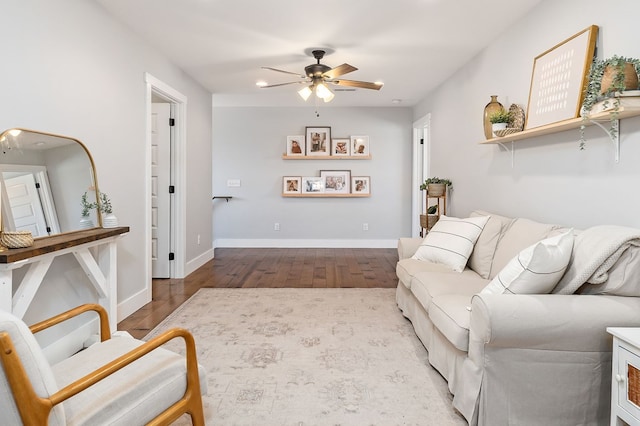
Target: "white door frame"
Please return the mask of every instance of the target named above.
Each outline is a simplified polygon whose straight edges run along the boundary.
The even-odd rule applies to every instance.
[[[427,114],[413,123],[413,145],[412,178],[412,199],[411,236],[415,237],[419,236],[421,229],[419,221],[419,215],[423,213],[425,199],[422,192],[419,187],[429,175],[430,165],[430,122],[431,114]]]
[[[151,160],[151,154],[152,128],[151,124],[152,94],[162,97],[172,104],[175,118],[174,137],[172,149],[172,171],[174,190],[171,212],[171,249],[175,256],[170,269],[171,278],[184,278],[186,259],[186,137],[187,97],[170,86],[149,74],[145,72],[146,92],[146,136],[145,159],[145,174],[147,178],[145,194],[145,253],[144,257],[147,288],[148,296],[151,301],[152,268],[151,263]]]

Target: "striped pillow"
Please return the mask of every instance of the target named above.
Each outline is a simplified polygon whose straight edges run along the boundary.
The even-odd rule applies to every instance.
[[[564,233],[538,242],[523,250],[507,264],[489,284],[479,294],[546,294],[552,291],[564,274],[571,257],[574,241],[573,228]]]
[[[479,236],[488,220],[490,216],[482,216],[463,219],[442,215],[439,220],[428,233],[412,258],[419,260],[443,264],[458,272],[462,272],[466,265],[469,257]]]

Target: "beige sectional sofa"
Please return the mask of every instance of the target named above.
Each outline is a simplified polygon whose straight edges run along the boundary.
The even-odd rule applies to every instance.
[[[540,223],[523,218],[510,218],[477,210],[470,216],[490,216],[476,242],[466,268],[457,273],[444,265],[411,258],[421,244],[422,238],[403,238],[399,240],[397,303],[428,351],[429,361],[448,382],[454,405],[471,425],[600,425],[608,423],[610,407],[612,341],[605,328],[612,326],[640,326],[640,252],[638,240],[629,238],[606,266],[605,283],[596,285],[584,284],[573,294],[479,294],[513,257],[527,247],[541,240],[566,231],[559,226]],[[586,254],[599,251],[589,246],[588,235],[581,241],[577,231],[572,256],[567,272],[579,277],[576,271],[584,261]],[[574,289],[566,287],[553,291],[566,292]]]

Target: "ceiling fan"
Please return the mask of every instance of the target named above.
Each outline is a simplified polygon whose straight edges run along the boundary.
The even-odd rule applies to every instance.
[[[357,70],[357,68],[345,63],[333,68],[320,63],[326,52],[323,50],[313,50],[312,53],[317,63],[309,65],[305,67],[305,74],[301,74],[269,67],[262,67],[262,68],[282,73],[295,75],[299,76],[302,80],[262,86],[262,88],[268,88],[293,84],[304,84],[305,86],[297,93],[306,101],[312,93],[325,102],[330,102],[334,97],[333,92],[329,89],[328,84],[378,90],[384,85],[381,83],[376,83],[343,79],[337,78],[343,75]]]

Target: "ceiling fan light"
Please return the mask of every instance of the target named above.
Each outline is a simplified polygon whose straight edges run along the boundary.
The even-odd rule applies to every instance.
[[[324,102],[327,103],[331,101],[335,97],[334,93],[332,93],[329,89],[329,95],[324,97]]]
[[[313,92],[309,86],[305,86],[304,88],[298,91],[298,93],[305,102]]]
[[[324,100],[326,98],[330,96],[333,96],[333,94],[329,89],[324,83],[319,83],[316,87],[316,96]]]

